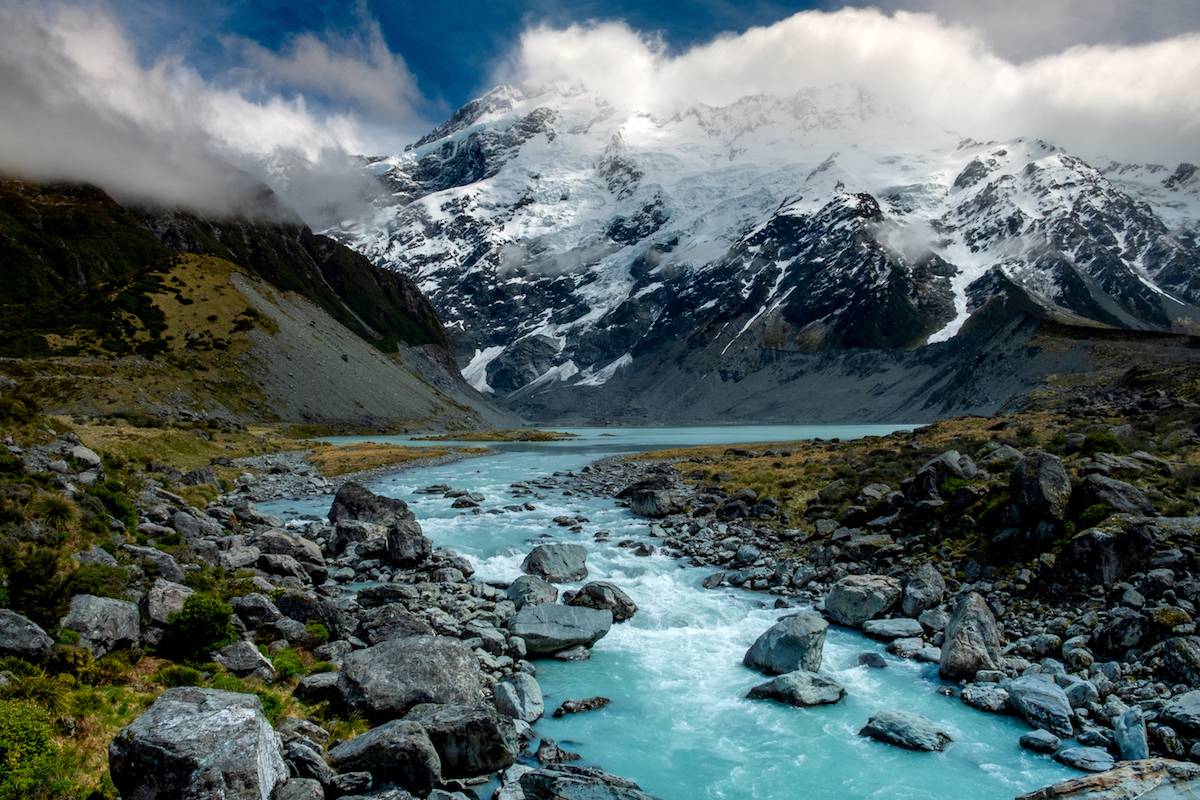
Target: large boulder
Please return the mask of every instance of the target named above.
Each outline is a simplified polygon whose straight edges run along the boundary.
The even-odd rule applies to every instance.
[[[141,600],[141,607],[147,618],[153,625],[165,625],[173,614],[182,610],[186,600],[195,592],[190,588],[158,577]]]
[[[849,627],[860,627],[866,621],[883,615],[895,605],[901,594],[901,585],[895,578],[879,575],[851,575],[838,579],[825,599],[825,613],[833,623]]]
[[[820,669],[828,624],[819,614],[810,611],[792,615],[778,621],[758,638],[745,654],[743,662],[746,666],[773,676],[800,670],[815,672]]]
[[[351,481],[342,485],[337,492],[328,515],[330,522],[335,523],[355,520],[388,526],[400,521],[412,519],[413,515],[403,500],[376,495],[358,483]]]
[[[414,519],[399,520],[388,527],[386,537],[388,557],[392,564],[402,567],[415,567],[428,560],[432,552],[432,543],[424,534],[418,522]]]
[[[532,723],[544,715],[544,701],[540,686],[533,676],[523,672],[515,672],[501,679],[493,688],[494,703],[498,711],[508,717]]]
[[[1008,692],[1011,705],[1031,726],[1045,730],[1063,738],[1073,737],[1072,710],[1068,697],[1050,676],[1034,674],[1019,677],[1001,684]]]
[[[504,768],[515,762],[520,750],[515,728],[511,719],[500,714],[493,707],[443,704],[423,704],[415,707],[406,715],[406,719],[419,723],[426,731],[439,756],[443,775],[447,778],[461,778],[477,776]]]
[[[646,793],[634,782],[593,768],[561,764],[523,773],[519,779],[523,800],[656,800],[653,796]]]
[[[328,754],[329,764],[340,773],[357,772],[369,772],[377,784],[393,784],[422,797],[426,796],[442,779],[441,763],[437,752],[425,729],[419,723],[403,720],[393,720],[333,747]]]
[[[589,647],[609,632],[613,620],[611,612],[582,607],[574,607],[550,604],[525,605],[509,622],[509,628],[512,634],[525,640],[528,655],[548,655],[580,645]]]
[[[771,680],[755,686],[750,689],[747,695],[748,699],[768,699],[799,707],[838,703],[845,695],[845,689],[833,680],[809,671],[798,670],[775,677]]]
[[[1149,748],[1147,730],[1142,711],[1139,707],[1135,706],[1128,709],[1113,720],[1113,737],[1116,744],[1118,753],[1123,761],[1131,761],[1149,758]]]
[[[624,499],[628,502],[631,512],[639,516],[651,518],[661,518],[682,510],[683,506],[673,489],[670,479],[664,475],[658,475],[635,483],[625,488],[616,495],[618,499]]]
[[[264,716],[257,696],[190,687],[169,688],[135,721],[116,735],[109,747],[109,768],[113,783],[124,800],[270,800],[273,790],[288,777],[278,736]]]
[[[20,614],[7,609],[0,609],[0,656],[13,656],[38,663],[48,657],[53,647],[53,640],[40,626]]]
[[[74,631],[79,634],[81,644],[89,649],[95,657],[99,658],[115,650],[137,644],[140,637],[140,618],[138,606],[131,602],[109,598],[80,594],[72,598],[69,612],[60,623],[61,627]]]
[[[929,719],[915,713],[892,710],[884,710],[873,715],[858,734],[895,746],[914,751],[942,751],[951,740],[951,736]]]
[[[1010,493],[1013,501],[1029,520],[1045,519],[1060,520],[1064,518],[1072,490],[1070,479],[1062,462],[1057,456],[1041,451],[1030,452],[1015,465],[1010,475]]]
[[[1200,686],[1200,641],[1195,637],[1172,637],[1163,642],[1160,649],[1164,671],[1177,682],[1192,686]]]
[[[540,577],[554,583],[568,582],[582,579],[588,575],[586,564],[587,551],[582,545],[567,543],[537,545],[523,560],[521,568],[523,572]]]
[[[1154,506],[1142,491],[1129,483],[1099,474],[1090,474],[1082,480],[1078,489],[1077,506],[1085,509],[1094,505],[1100,505],[1118,513],[1141,515],[1153,515]]]
[[[908,496],[912,501],[940,500],[943,486],[949,479],[969,480],[978,474],[978,469],[971,459],[955,450],[949,450],[925,463],[918,471],[907,491]]]
[[[522,575],[513,581],[506,591],[506,595],[514,604],[518,610],[527,605],[552,604],[558,600],[558,589],[547,581],[534,575]]]
[[[935,607],[940,604],[946,592],[946,583],[938,571],[930,562],[924,562],[912,574],[904,587],[901,603],[901,610],[906,617],[916,617],[922,612]]]
[[[985,599],[977,593],[969,592],[959,597],[946,628],[939,667],[940,674],[949,680],[970,679],[981,669],[997,669],[1000,657],[1000,637],[998,625]]]
[[[1159,717],[1189,736],[1200,736],[1200,690],[1193,690],[1172,698],[1162,709]]]
[[[457,639],[439,636],[413,636],[393,639],[347,654],[338,675],[337,689],[343,705],[371,720],[384,721],[402,716],[413,707],[422,703],[450,703],[470,705],[477,703],[481,697],[483,678],[475,655]]]
[[[265,531],[254,539],[253,544],[258,547],[261,553],[291,556],[299,562],[321,565],[325,563],[324,556],[318,544],[302,537],[292,535],[281,529],[273,528]]]
[[[1200,800],[1200,765],[1156,758],[1123,763],[1108,771],[1084,777],[1070,779],[1020,796],[1016,800],[1137,800],[1141,798],[1159,800]]]
[[[623,622],[633,617],[637,610],[637,606],[631,598],[622,590],[614,584],[606,581],[594,581],[586,584],[567,601],[567,605],[586,607],[600,610],[607,609],[612,613],[614,622]]]

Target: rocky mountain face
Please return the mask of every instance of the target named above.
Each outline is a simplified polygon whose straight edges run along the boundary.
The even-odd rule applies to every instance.
[[[667,118],[619,110],[586,91],[556,89],[528,94],[501,86],[464,107],[402,154],[363,162],[385,188],[372,215],[328,231],[382,267],[408,275],[427,293],[447,327],[468,381],[513,408],[548,418],[707,420],[750,414],[747,402],[768,392],[779,399],[752,410],[776,418],[830,418],[829,396],[801,378],[820,374],[825,385],[862,392],[865,362],[899,364],[895,380],[884,381],[886,402],[856,405],[855,413],[924,419],[951,410],[984,409],[966,399],[982,387],[961,385],[948,409],[932,405],[921,388],[980,355],[990,339],[1023,319],[1138,331],[1190,333],[1200,318],[1200,180],[1193,165],[1093,165],[1042,140],[980,141],[916,130],[897,112],[860,90],[841,87],[784,98],[754,95],[722,108],[696,107]],[[1046,367],[1026,362],[991,402],[991,409]]]
[[[362,255],[310,230],[264,195],[261,215],[213,219],[181,211],[123,206],[94,186],[40,185],[12,180],[0,182],[0,257],[7,266],[0,280],[1,355],[8,357],[6,371],[15,372],[51,408],[92,413],[136,412],[175,418],[179,415],[360,425],[462,422],[510,419],[463,382],[447,335],[430,303],[406,275],[375,269]]]

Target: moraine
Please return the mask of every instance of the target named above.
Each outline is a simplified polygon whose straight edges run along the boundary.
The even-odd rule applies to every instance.
[[[407,500],[435,545],[450,548],[472,560],[479,580],[511,581],[521,574],[520,563],[534,545],[554,541],[581,543],[588,548],[588,580],[611,580],[630,595],[640,609],[631,621],[614,626],[585,662],[536,661],[548,713],[565,699],[603,695],[613,700],[604,710],[538,721],[536,731],[593,764],[637,781],[647,791],[666,800],[697,798],[792,798],[800,785],[812,797],[1004,799],[1079,774],[1018,746],[1018,738],[1029,729],[1013,718],[981,713],[938,693],[937,666],[907,661],[886,654],[883,644],[831,625],[821,671],[845,687],[848,696],[839,704],[803,709],[743,698],[764,677],[742,666],[742,656],[755,639],[787,611],[771,608],[771,595],[732,589],[704,590],[699,584],[711,570],[691,568],[665,555],[638,556],[615,543],[628,538],[650,541],[648,524],[610,500],[552,489],[536,489],[535,512],[487,513],[515,502],[510,484],[537,481],[608,456],[674,446],[875,435],[890,432],[896,426],[739,426],[735,427],[574,429],[578,439],[556,442],[499,444],[496,456],[381,475],[368,484],[373,491]],[[907,752],[856,735],[868,718],[885,708],[917,713],[934,721],[954,738],[943,753]],[[440,482],[485,496],[480,516],[450,508],[452,500],[414,490]],[[261,505],[261,510],[290,518],[325,515],[328,496]],[[883,653],[887,669],[858,666],[860,652]],[[561,514],[587,518],[579,533],[552,522]],[[599,529],[612,532],[607,542],[592,539]]]

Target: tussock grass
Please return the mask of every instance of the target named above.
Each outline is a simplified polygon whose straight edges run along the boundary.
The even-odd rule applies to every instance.
[[[438,459],[453,455],[465,457],[491,452],[484,448],[411,447],[384,443],[365,442],[356,444],[339,446],[323,445],[312,451],[307,458],[325,477],[332,477],[384,467],[397,467],[433,459]]]

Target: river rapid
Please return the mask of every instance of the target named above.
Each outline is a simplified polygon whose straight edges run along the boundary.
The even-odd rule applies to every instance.
[[[894,658],[878,643],[850,630],[830,627],[821,671],[844,685],[848,695],[840,704],[804,709],[744,699],[748,688],[766,679],[740,664],[746,649],[787,610],[774,609],[772,595],[733,589],[704,590],[700,583],[711,570],[690,567],[661,553],[642,558],[615,543],[630,538],[649,541],[649,524],[608,499],[540,490],[534,511],[487,513],[515,502],[510,485],[580,468],[602,457],[668,447],[880,435],[908,426],[842,425],[568,429],[579,438],[560,442],[496,444],[496,455],[380,475],[366,483],[374,492],[407,500],[434,544],[454,550],[474,563],[477,579],[510,581],[520,575],[520,562],[535,543],[573,541],[588,547],[589,580],[610,580],[625,590],[640,608],[633,620],[614,626],[585,662],[536,661],[537,676],[546,698],[547,715],[535,729],[595,765],[634,780],[662,800],[793,800],[797,798],[876,798],[892,800],[1001,800],[1079,774],[1019,747],[1017,738],[1029,728],[1014,718],[982,713],[940,693],[936,666]],[[943,753],[910,753],[856,735],[872,713],[887,708],[918,712],[941,724],[955,739]],[[451,509],[452,500],[413,492],[439,482],[485,496],[482,515]],[[260,509],[290,520],[327,513],[330,496],[261,504]],[[564,700],[600,694],[613,699],[606,709],[551,720],[548,713]],[[553,524],[554,516],[578,514],[589,519],[580,533]],[[886,669],[858,666],[858,655],[867,650],[885,654]],[[338,437],[333,442],[392,441],[408,443],[405,437]],[[592,540],[599,529],[612,532],[608,541]]]

